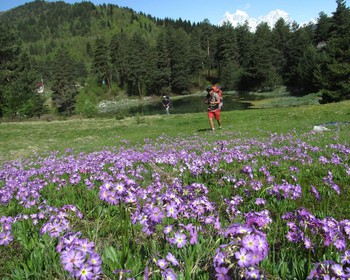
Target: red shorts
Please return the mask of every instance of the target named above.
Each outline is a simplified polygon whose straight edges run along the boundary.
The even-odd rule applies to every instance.
[[[215,118],[216,120],[220,120],[220,110],[218,109],[214,111],[210,111],[209,109],[208,113],[208,117],[211,118]]]

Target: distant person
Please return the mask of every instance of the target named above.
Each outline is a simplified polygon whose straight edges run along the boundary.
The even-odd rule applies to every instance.
[[[163,96],[162,101],[163,106],[165,109],[167,115],[171,114],[169,113],[170,103],[170,97],[168,96]]]
[[[214,131],[215,130],[214,125],[213,118],[215,118],[218,124],[220,129],[221,129],[221,123],[220,108],[219,108],[221,100],[220,97],[217,92],[214,91],[212,86],[210,86],[206,88],[207,94],[205,102],[206,103],[208,104],[208,117],[210,126],[212,131]]]

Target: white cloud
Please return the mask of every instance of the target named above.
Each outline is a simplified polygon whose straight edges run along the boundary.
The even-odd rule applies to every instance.
[[[279,19],[282,18],[288,23],[292,23],[293,21],[290,17],[288,13],[282,10],[277,9],[268,13],[267,15],[261,16],[258,19],[250,17],[249,16],[246,12],[237,9],[235,13],[226,12],[223,19],[220,21],[219,25],[221,25],[225,22],[227,22],[231,23],[233,27],[236,27],[240,25],[244,25],[246,21],[247,22],[250,28],[250,30],[254,32],[256,28],[260,23],[265,22],[272,28]]]

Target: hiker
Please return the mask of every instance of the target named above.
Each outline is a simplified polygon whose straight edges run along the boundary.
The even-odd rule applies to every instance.
[[[220,108],[219,108],[221,100],[218,94],[218,93],[213,90],[213,87],[210,86],[206,88],[207,94],[205,102],[206,103],[208,104],[208,117],[210,126],[212,131],[214,131],[215,130],[214,125],[213,118],[215,118],[218,124],[220,129],[221,129],[221,123],[220,112]]]
[[[163,106],[165,109],[167,115],[171,114],[169,112],[170,103],[170,99],[169,96],[163,96],[162,102]]]

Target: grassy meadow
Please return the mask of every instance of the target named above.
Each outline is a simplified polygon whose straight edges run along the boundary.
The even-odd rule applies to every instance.
[[[0,279],[197,279],[350,279],[350,269],[350,101],[332,104],[256,109],[237,111],[222,111],[222,129],[211,133],[206,113],[136,116],[121,119],[104,118],[43,121],[1,122],[0,128]],[[312,129],[322,124],[329,130],[318,132]]]
[[[120,141],[127,140],[130,145],[144,143],[144,139],[154,139],[164,134],[173,137],[179,134],[188,136],[195,135],[201,135],[205,137],[217,137],[207,133],[209,129],[206,112],[192,114],[162,115],[144,116],[140,115],[125,118],[120,120],[112,118],[79,119],[47,121],[0,122],[0,158],[7,159],[14,159],[28,156],[36,152],[40,153],[54,150],[63,151],[67,148],[73,148],[78,151],[89,152],[113,146],[121,145]],[[224,130],[242,134],[248,137],[265,136],[268,132],[277,133],[285,133],[294,129],[301,133],[312,130],[313,126],[335,122],[350,122],[350,102],[343,102],[323,105],[310,105],[293,107],[241,110],[227,112],[223,109],[222,116]],[[261,105],[259,100],[257,107]]]

